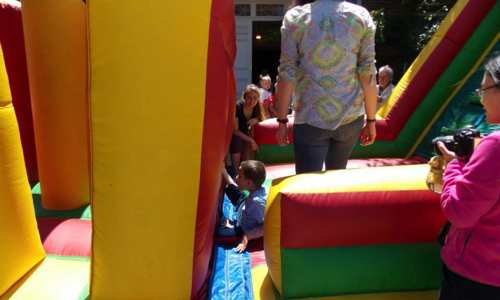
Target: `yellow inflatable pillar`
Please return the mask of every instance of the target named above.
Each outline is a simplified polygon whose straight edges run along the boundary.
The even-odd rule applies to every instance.
[[[199,190],[204,119],[208,42],[211,0],[176,1],[152,0],[145,3],[132,0],[94,0],[88,1],[90,93],[92,210],[93,232],[91,267],[90,299],[191,299],[195,230]],[[213,132],[222,136],[226,132]]]
[[[14,109],[12,105],[8,78],[5,68],[2,49],[0,45],[0,297],[32,268],[43,259],[45,255],[37,228],[35,217],[32,197],[25,167],[19,131]]]
[[[58,210],[77,208],[89,204],[88,139],[87,69],[86,9],[84,1],[62,0],[45,1],[27,0],[22,2],[22,12],[31,95],[39,174],[42,193],[42,205],[47,208]]]

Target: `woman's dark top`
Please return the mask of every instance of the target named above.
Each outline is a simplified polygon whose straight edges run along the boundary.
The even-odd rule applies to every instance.
[[[249,127],[247,124],[248,119],[246,119],[243,108],[243,101],[238,101],[236,105],[236,118],[238,118],[238,129],[242,132],[247,135],[249,134]],[[249,119],[256,118],[256,111],[254,107],[251,117]]]

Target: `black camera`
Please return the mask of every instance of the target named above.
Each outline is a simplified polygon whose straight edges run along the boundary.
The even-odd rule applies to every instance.
[[[476,129],[473,126],[468,127],[456,130],[453,135],[438,137],[432,140],[432,151],[438,155],[442,155],[442,154],[437,145],[437,142],[440,141],[444,144],[447,149],[455,153],[459,157],[470,157],[474,151],[475,143],[475,138],[480,137],[480,132]]]

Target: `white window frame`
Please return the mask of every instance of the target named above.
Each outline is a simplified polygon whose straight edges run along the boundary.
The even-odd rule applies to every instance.
[[[259,4],[283,4],[284,8],[284,13],[286,12],[287,8],[290,4],[291,2],[287,0],[260,0],[256,1],[240,0],[235,0],[233,4],[246,4],[250,5],[251,9],[251,15],[249,16],[235,16],[236,19],[245,19],[255,21],[281,21],[283,20],[283,16],[256,16],[256,5]]]

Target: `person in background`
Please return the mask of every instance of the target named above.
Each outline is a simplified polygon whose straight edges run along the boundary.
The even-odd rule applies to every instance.
[[[261,87],[260,88],[260,102],[262,103],[264,110],[264,116],[268,119],[270,118],[269,107],[270,104],[272,99],[271,100],[272,95],[270,91],[272,85],[272,81],[270,76],[268,75],[260,75],[260,81],[259,83]]]
[[[441,254],[444,264],[443,269],[444,275],[440,292],[440,300],[482,299],[480,300],[500,299],[500,143],[500,131],[494,131],[482,139],[478,144],[468,162],[447,149],[442,142],[438,142],[438,146],[443,154],[443,158],[448,162],[443,177],[443,185],[441,197],[441,207],[446,217],[452,224],[445,241]],[[490,124],[500,124],[500,55],[496,55],[485,64],[485,72],[481,88],[476,91],[486,112],[486,121]]]
[[[295,166],[297,174],[322,170],[324,163],[327,170],[345,169],[351,153],[359,138],[364,146],[372,144],[376,136],[375,117],[377,104],[375,54],[374,45],[375,25],[368,11],[363,7],[343,1],[325,0],[295,0],[285,15],[281,29],[281,48],[280,65],[278,69],[278,123],[277,139],[279,145],[284,146],[288,144],[287,132],[288,110],[293,97],[294,124],[293,131]]]
[[[395,86],[392,84],[393,76],[393,69],[388,65],[379,68],[379,74],[378,79],[379,83],[377,86],[377,112],[381,107],[390,96]]]
[[[246,159],[248,151],[246,146],[249,142],[253,151],[258,151],[258,146],[254,139],[249,134],[251,126],[265,120],[262,104],[260,101],[260,90],[256,85],[252,84],[246,86],[242,94],[241,100],[237,102],[236,107],[233,135],[230,144],[230,157],[234,173],[236,175],[241,161]]]

